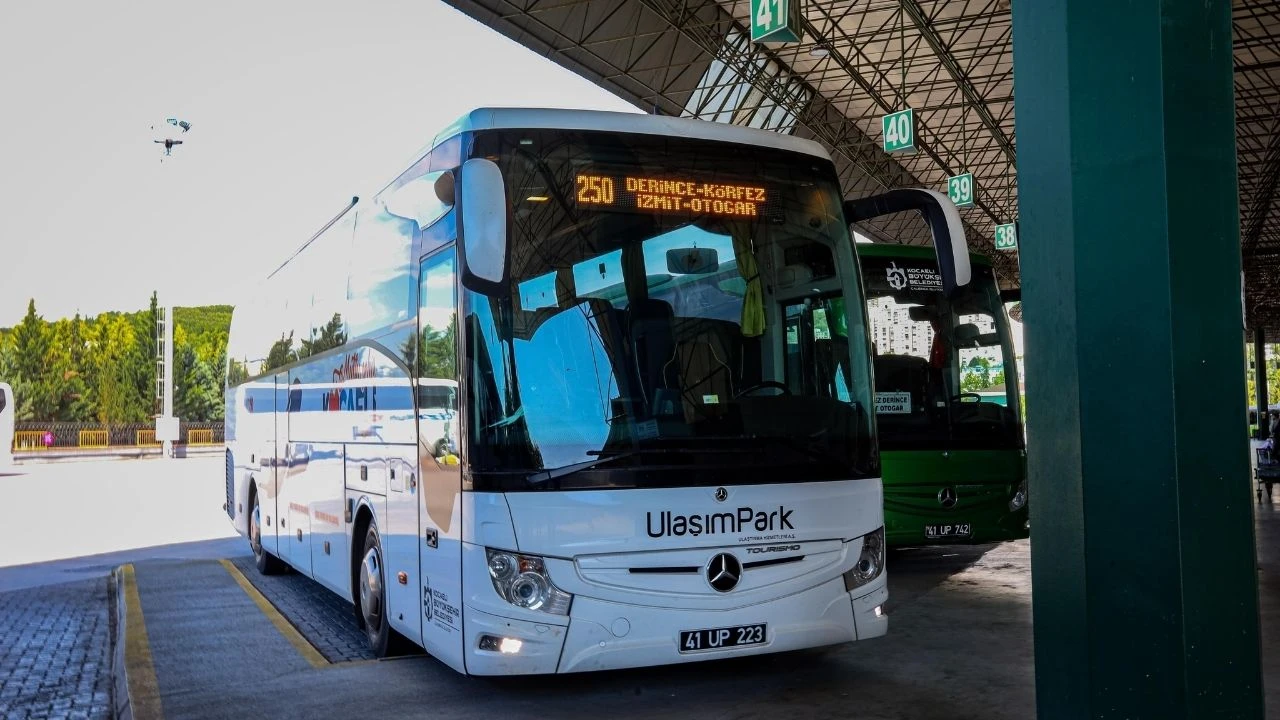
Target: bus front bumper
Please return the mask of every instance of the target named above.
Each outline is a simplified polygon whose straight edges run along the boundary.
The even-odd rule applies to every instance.
[[[468,674],[489,675],[563,673],[664,665],[787,651],[882,637],[888,630],[888,618],[882,609],[888,595],[884,574],[871,583],[848,593],[840,577],[816,587],[768,602],[726,610],[685,610],[627,605],[579,596],[574,599],[568,626],[537,623],[494,616],[468,607],[466,611],[466,665]],[[765,623],[764,642],[736,647],[680,652],[681,631],[745,627]],[[507,641],[505,651],[480,649],[485,635]]]

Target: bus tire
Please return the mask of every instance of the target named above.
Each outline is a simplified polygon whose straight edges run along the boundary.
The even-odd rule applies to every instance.
[[[256,487],[252,487],[250,493],[250,511],[248,519],[249,527],[249,543],[255,559],[255,564],[259,572],[264,575],[275,575],[284,573],[286,569],[285,563],[261,546],[261,512],[257,494]]]
[[[358,586],[355,593],[356,606],[370,649],[376,658],[386,657],[397,653],[403,641],[400,635],[391,629],[386,588],[386,575],[379,535],[375,526],[371,523],[366,532],[358,573]]]

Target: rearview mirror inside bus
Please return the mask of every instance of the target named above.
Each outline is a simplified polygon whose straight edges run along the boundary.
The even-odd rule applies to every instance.
[[[465,285],[486,295],[499,291],[505,280],[507,245],[507,199],[501,172],[497,164],[484,158],[473,158],[465,162],[460,169],[457,180],[459,242],[462,246],[462,280]]]
[[[718,253],[715,249],[689,247],[687,248],[673,248],[666,251],[666,259],[668,272],[675,274],[707,274],[715,272],[719,268]]]

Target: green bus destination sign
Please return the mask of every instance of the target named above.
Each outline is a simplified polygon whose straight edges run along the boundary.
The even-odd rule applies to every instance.
[[[798,42],[802,35],[802,0],[751,0],[750,6],[751,18],[751,41],[756,42]]]

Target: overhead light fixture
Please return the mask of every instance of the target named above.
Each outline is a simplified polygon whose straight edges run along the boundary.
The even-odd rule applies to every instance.
[[[816,58],[822,58],[828,56],[830,52],[826,46],[822,45],[816,45],[809,50],[809,56]]]
[[[530,202],[545,202],[549,200],[548,196],[535,195],[533,196],[529,196],[525,199]]]

